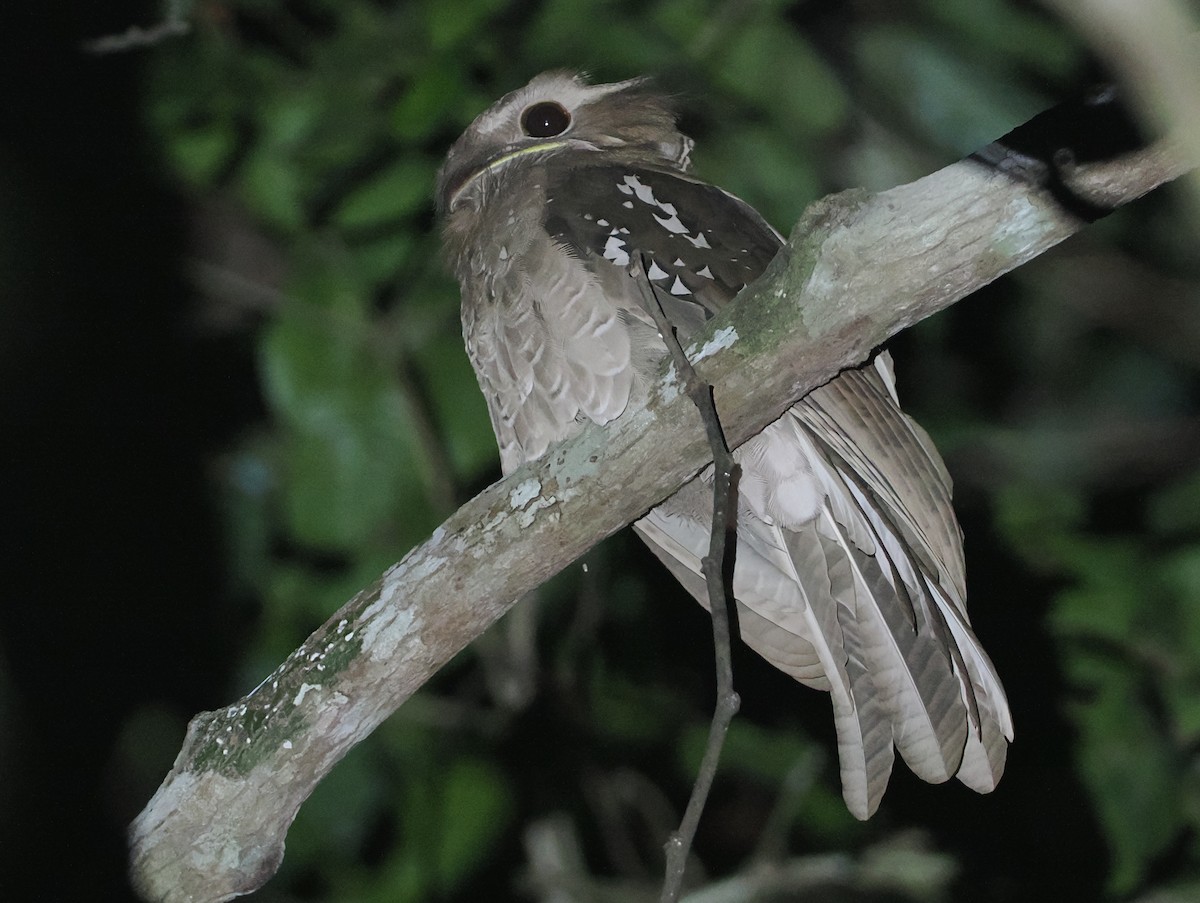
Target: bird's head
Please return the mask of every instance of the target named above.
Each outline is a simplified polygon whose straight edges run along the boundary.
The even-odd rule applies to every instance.
[[[686,169],[692,142],[675,127],[675,112],[669,97],[653,89],[649,78],[636,78],[611,84],[591,85],[580,75],[563,71],[549,71],[536,76],[527,85],[503,97],[475,119],[450,150],[438,177],[437,196],[439,210],[446,215],[465,205],[478,207],[489,191],[513,166],[524,166],[552,154],[605,151],[641,164]]]

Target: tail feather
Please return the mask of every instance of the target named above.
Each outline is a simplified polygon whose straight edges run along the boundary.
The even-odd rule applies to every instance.
[[[980,645],[969,625],[958,614],[957,609],[951,609],[951,616],[947,618],[947,626],[954,637],[957,648],[963,651],[963,660],[978,707],[978,720],[969,732],[962,765],[957,776],[965,785],[980,793],[987,793],[995,789],[1004,772],[1008,743],[1014,739],[1013,723],[1005,693],[990,659]]]
[[[1013,722],[995,669],[970,629],[964,598],[961,537],[949,506],[949,478],[928,441],[899,409],[884,377],[873,370],[847,372],[811,395],[735,453],[743,467],[734,590],[742,639],[771,663],[807,685],[831,693],[844,797],[853,815],[864,820],[876,810],[888,784],[897,751],[917,776],[934,784],[955,777],[979,793],[992,790],[1003,773]],[[637,531],[702,605],[709,604],[699,561],[706,554],[712,507],[704,475],[640,520]]]
[[[778,649],[780,638],[803,636],[815,651],[825,678],[823,689],[830,691],[838,744],[843,796],[850,812],[864,820],[876,811],[890,778],[894,760],[893,718],[874,684],[873,667],[852,611],[854,586],[851,564],[843,548],[812,530],[795,532],[759,521],[742,521],[739,526],[739,562],[744,576],[734,578],[735,593],[753,617],[740,619],[742,639],[778,668],[799,677]],[[779,603],[797,590],[800,596],[789,604]]]
[[[959,768],[967,731],[966,714],[948,655],[936,641],[920,613],[915,631],[907,620],[891,584],[886,580],[877,560],[850,546],[845,549],[855,571],[855,619],[864,641],[865,657],[874,681],[875,692],[892,719],[896,745],[909,767],[924,780],[936,783],[950,779]],[[833,524],[841,542],[846,542],[837,525]]]
[[[846,669],[850,683],[853,712],[840,714],[835,704],[835,724],[837,732],[843,796],[851,813],[861,820],[866,820],[876,811],[888,784],[894,762],[894,737],[891,714],[876,693],[867,655],[854,614],[847,605],[853,597],[853,580],[849,563],[838,544],[816,534],[826,550],[826,559],[831,562],[828,574],[833,598],[838,600],[837,611],[846,653]]]

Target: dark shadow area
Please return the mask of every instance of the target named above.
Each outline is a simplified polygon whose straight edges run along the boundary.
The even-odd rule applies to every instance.
[[[80,40],[154,20],[151,4],[117,3],[77,20],[68,4],[0,16],[0,84],[6,85],[0,123],[0,482],[4,602],[0,609],[1,720],[0,895],[7,899],[116,900],[128,897],[123,829],[151,790],[116,746],[131,714],[153,710],[178,719],[179,732],[190,714],[223,701],[218,691],[230,659],[229,600],[223,593],[222,555],[205,467],[255,403],[246,349],[203,338],[189,324],[189,290],[183,279],[184,207],[172,194],[146,141],[139,104],[143,57],[137,52],[99,57],[84,53]]]

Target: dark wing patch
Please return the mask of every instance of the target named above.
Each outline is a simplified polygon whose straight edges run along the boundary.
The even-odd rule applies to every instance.
[[[668,318],[686,337],[764,271],[783,241],[752,207],[725,191],[670,171],[609,165],[578,165],[552,172],[546,186],[548,196],[546,229],[557,243],[592,267],[615,266],[625,268],[641,254],[646,258],[648,274]]]

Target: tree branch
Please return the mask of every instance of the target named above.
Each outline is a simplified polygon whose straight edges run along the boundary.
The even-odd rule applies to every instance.
[[[131,827],[132,875],[147,900],[216,901],[250,892],[269,880],[282,858],[285,834],[303,801],[332,766],[451,658],[529,591],[669,495],[711,461],[711,451],[673,369],[662,376],[645,405],[633,408],[608,428],[588,427],[580,436],[515,471],[462,507],[431,536],[338,611],[247,697],[223,709],[194,717],[172,771]],[[769,271],[714,321],[688,352],[692,361],[704,360],[728,440],[735,447],[779,416],[790,404],[894,335],[1050,248],[1084,225],[1039,187],[969,160],[879,195],[851,191],[813,203]],[[1073,184],[1099,186],[1111,207],[1136,198],[1188,168],[1162,147],[1072,168]]]
[[[87,41],[83,44],[83,49],[87,52],[100,55],[121,52],[154,45],[160,43],[168,38],[186,34],[192,29],[187,17],[191,4],[185,0],[168,0],[165,16],[159,23],[149,27],[129,26],[123,33],[105,36]]]
[[[1195,101],[1200,94],[1200,57],[1197,53],[1197,17],[1191,5],[1177,0],[1141,0],[1133,4],[1115,0],[1043,0],[1043,4],[1053,9],[1082,35],[1120,78],[1125,89],[1137,98],[1136,108],[1154,128],[1169,135],[1193,156],[1200,152],[1200,112]],[[1191,189],[1192,217],[1200,216],[1200,180],[1194,175],[1186,181]]]

